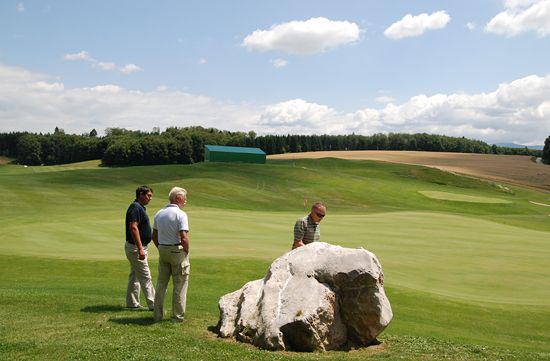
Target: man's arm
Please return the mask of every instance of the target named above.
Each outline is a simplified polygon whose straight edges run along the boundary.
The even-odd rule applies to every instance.
[[[188,234],[188,231],[181,230],[179,233],[180,235],[180,240],[184,251],[188,254],[189,254],[189,248],[190,242]]]
[[[138,257],[141,261],[145,259],[145,254],[141,240],[138,227],[138,222],[130,222],[129,224],[132,237],[133,237],[134,243],[138,249]]]
[[[292,248],[293,249],[303,246],[304,246],[303,239],[305,232],[304,225],[303,225],[301,220],[299,220],[295,223],[294,230],[294,242]]]
[[[158,240],[158,231],[157,229],[153,229],[152,236],[152,240],[156,247],[158,248],[159,245]]]

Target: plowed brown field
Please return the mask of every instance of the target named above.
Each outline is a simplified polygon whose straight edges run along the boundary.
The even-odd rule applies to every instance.
[[[356,160],[371,160],[428,166],[451,172],[497,181],[527,186],[550,191],[550,165],[535,163],[527,156],[476,154],[466,153],[432,152],[404,151],[321,151],[319,152],[293,153],[270,155],[267,159],[280,159],[321,158],[329,157]]]

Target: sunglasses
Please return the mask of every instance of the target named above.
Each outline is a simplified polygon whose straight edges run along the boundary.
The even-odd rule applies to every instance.
[[[316,210],[315,213],[319,218],[321,218],[325,217],[325,214],[321,213],[318,213]]]

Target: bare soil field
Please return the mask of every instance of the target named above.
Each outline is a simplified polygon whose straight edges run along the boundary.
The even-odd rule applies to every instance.
[[[270,155],[267,159],[295,159],[308,158],[312,159],[329,157],[353,160],[371,160],[428,166],[451,172],[497,181],[528,186],[543,190],[550,191],[550,165],[536,163],[526,156],[482,154],[462,153],[435,152],[401,151],[321,151],[319,152],[293,153]]]

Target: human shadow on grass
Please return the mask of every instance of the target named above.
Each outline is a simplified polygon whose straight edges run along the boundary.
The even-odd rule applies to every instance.
[[[82,312],[91,313],[95,313],[116,312],[120,312],[125,310],[125,308],[119,305],[94,305],[90,306],[83,307],[80,311]]]

